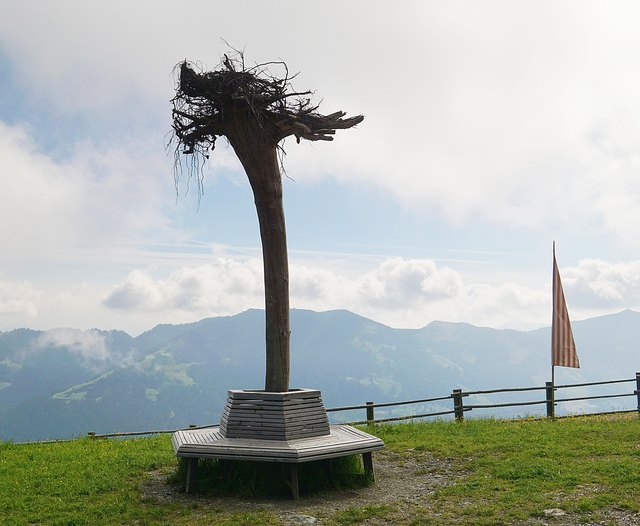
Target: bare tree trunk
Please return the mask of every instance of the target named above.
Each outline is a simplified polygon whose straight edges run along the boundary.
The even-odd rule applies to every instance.
[[[289,311],[289,285],[287,247],[282,194],[281,189],[279,196],[256,196],[255,200],[260,226],[263,250],[263,259],[265,279],[266,343],[266,365],[265,390],[279,392],[289,391],[290,332]]]
[[[289,283],[287,245],[283,202],[282,181],[277,156],[276,145],[268,132],[254,122],[240,118],[227,136],[248,176],[253,192],[259,222],[262,244],[265,287],[266,339],[266,360],[265,391],[284,392],[289,390],[290,360]]]
[[[281,79],[270,74],[265,64],[246,68],[242,52],[235,59],[225,55],[220,68],[211,72],[197,73],[186,60],[180,64],[180,79],[173,99],[172,126],[176,143],[176,164],[181,155],[196,155],[196,161],[191,164],[192,172],[198,170],[200,161],[209,157],[218,137],[226,136],[242,164],[252,186],[259,222],[262,241],[265,285],[266,333],[266,370],[265,391],[284,392],[289,391],[290,343],[288,259],[282,193],[282,183],[277,154],[278,143],[289,136],[295,136],[297,143],[302,139],[313,141],[332,141],[336,130],[352,128],[364,120],[364,116],[348,117],[342,110],[324,116],[318,112],[318,106],[311,102],[312,91],[296,92],[291,91],[289,71],[283,62],[285,76]]]

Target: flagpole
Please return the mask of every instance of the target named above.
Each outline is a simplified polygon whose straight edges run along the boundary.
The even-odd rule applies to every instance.
[[[554,336],[553,332],[554,328],[554,316],[555,318],[554,305],[556,292],[555,287],[555,277],[552,280],[552,314],[551,337],[551,390],[550,397],[551,401],[550,414],[552,420],[555,420],[555,369],[553,353],[553,342]],[[555,239],[553,242],[553,272],[552,276],[555,276],[555,267],[556,263],[555,248]]]
[[[551,367],[552,372],[551,381],[551,391],[550,395],[551,401],[551,413],[550,415],[552,420],[555,420],[555,367],[552,363],[552,369]]]
[[[553,243],[553,283],[552,288],[553,298],[552,315],[551,338],[551,360],[552,370],[551,393],[549,402],[551,406],[548,412],[553,420],[555,417],[555,366],[570,367],[579,368],[580,366],[572,331],[565,299],[555,254],[555,240]]]

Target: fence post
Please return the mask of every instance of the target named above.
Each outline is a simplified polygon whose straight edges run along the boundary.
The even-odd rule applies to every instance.
[[[371,425],[375,419],[374,412],[373,402],[367,400],[366,405],[369,407],[366,407],[366,415],[367,425]]]
[[[457,422],[462,422],[464,419],[464,410],[462,393],[462,389],[453,389],[452,396],[454,404],[454,412],[455,418]]]
[[[636,372],[636,389],[635,393],[637,397],[637,406],[638,412],[640,415],[640,372]]]
[[[555,418],[555,406],[554,387],[553,382],[548,381],[546,384],[546,409],[547,417],[552,419]]]

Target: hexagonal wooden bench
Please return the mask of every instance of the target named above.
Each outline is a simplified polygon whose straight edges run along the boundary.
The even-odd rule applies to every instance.
[[[380,439],[348,425],[329,425],[319,392],[315,390],[300,389],[283,393],[269,393],[258,391],[229,391],[229,397],[219,426],[184,430],[174,433],[172,441],[177,457],[188,458],[186,492],[190,492],[193,488],[197,472],[198,459],[210,458],[285,463],[290,464],[290,482],[293,498],[299,499],[298,468],[299,463],[362,454],[365,472],[370,478],[374,476],[372,452],[384,448],[384,443]]]

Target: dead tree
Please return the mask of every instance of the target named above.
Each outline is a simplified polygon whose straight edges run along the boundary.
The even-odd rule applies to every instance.
[[[266,321],[266,391],[284,392],[289,390],[290,344],[288,263],[282,183],[279,160],[279,144],[285,138],[294,135],[298,143],[303,139],[313,141],[332,141],[335,130],[351,128],[363,120],[363,115],[344,119],[345,113],[341,111],[327,115],[319,114],[317,105],[312,104],[310,91],[298,93],[292,90],[286,65],[281,62],[263,64],[249,68],[245,67],[243,55],[239,54],[235,59],[226,56],[215,71],[199,73],[186,61],[179,65],[179,79],[173,100],[172,126],[176,143],[176,162],[180,165],[181,156],[189,156],[191,170],[197,172],[213,148],[218,137],[224,136],[232,146],[246,173],[253,191],[259,222],[263,253]],[[270,73],[268,67],[281,66],[285,75],[279,78]]]

